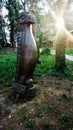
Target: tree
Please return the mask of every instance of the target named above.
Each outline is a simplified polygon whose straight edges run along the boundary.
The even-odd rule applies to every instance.
[[[56,42],[55,40],[56,44],[56,55],[55,59],[56,57],[56,62],[55,66],[58,71],[62,71],[63,72],[66,66],[65,57],[65,48],[66,38],[65,31],[63,29],[59,31],[57,37]]]
[[[5,25],[4,19],[3,18],[1,14],[0,17],[0,46],[3,47],[5,46],[6,42],[6,36],[4,27]]]
[[[5,22],[3,17],[2,14],[3,1],[1,0],[0,3],[0,13],[1,11],[0,16],[0,47],[4,47],[6,43],[6,39],[5,28]]]
[[[8,17],[10,24],[9,23],[10,31],[9,29],[10,33],[10,42],[12,47],[14,48],[15,44],[14,46],[15,43],[14,36],[17,29],[18,17],[18,12],[20,7],[19,2],[18,2],[15,0],[15,3],[13,0],[10,0],[6,1],[6,7],[8,11]]]
[[[56,44],[56,65],[55,65],[57,70],[64,72],[65,66],[66,68],[65,55],[65,49],[66,37],[66,33],[67,31],[64,26],[64,23],[62,23],[64,21],[60,21],[63,20],[64,11],[66,7],[67,3],[64,2],[64,0],[60,1],[58,1],[57,6],[57,17],[61,20],[58,22],[61,22],[62,26],[61,24],[60,26],[60,23],[58,23],[59,25],[58,26],[57,37],[55,42]]]

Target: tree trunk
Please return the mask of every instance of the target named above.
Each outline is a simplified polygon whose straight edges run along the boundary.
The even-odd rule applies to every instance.
[[[11,22],[10,25],[10,30],[11,28],[10,33],[10,37],[11,47],[14,48],[14,25],[13,24],[15,23]]]
[[[60,33],[59,31],[57,36],[56,43],[56,65],[55,65],[57,70],[58,70],[63,72],[65,67],[66,67],[65,56],[65,41],[66,43],[65,31],[64,33],[62,29]]]

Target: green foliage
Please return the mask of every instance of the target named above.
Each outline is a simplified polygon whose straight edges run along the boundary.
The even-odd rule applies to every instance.
[[[6,86],[11,86],[13,82],[13,79],[15,75],[15,68],[16,58],[15,53],[12,52],[7,55],[5,55],[5,56],[0,58],[0,83],[5,85]]]
[[[7,129],[8,130],[14,130],[14,127],[13,129],[10,125]]]
[[[69,80],[73,81],[73,73],[72,75],[73,67],[73,62],[72,61],[68,61],[67,59],[66,63],[67,65],[67,69],[65,69],[66,75],[66,76]]]
[[[30,109],[26,106],[25,106],[21,108],[20,116],[20,120],[27,125],[25,126],[27,127],[31,130],[34,130],[36,126],[35,118],[34,120],[33,117],[32,113],[30,113]]]
[[[12,0],[8,0],[8,2],[7,0],[5,6],[8,11],[8,13],[7,17],[9,21],[9,25],[8,25],[10,29],[9,32],[10,30],[10,40],[12,47],[14,47],[13,43],[14,45],[14,35],[17,29],[18,19],[18,12],[20,8],[20,6],[19,1],[15,0],[16,1]]]
[[[61,98],[66,99],[64,100],[68,100],[69,99],[67,95],[68,94],[63,93],[61,96]]]
[[[27,106],[23,106],[25,107],[22,107],[20,115],[21,122],[22,120],[23,122],[28,119],[29,114],[28,116],[27,114],[29,109],[28,110]]]
[[[35,128],[36,124],[36,123],[34,119],[28,119],[26,122],[26,126],[30,128],[31,130]]]
[[[40,107],[39,105],[36,111],[36,116],[40,117],[44,115],[48,110],[48,106],[46,105],[42,105],[42,103]]]
[[[73,55],[73,49],[66,49],[65,52],[66,54]]]
[[[43,125],[45,129],[49,130],[53,130],[53,124],[47,121],[43,123],[45,124]]]
[[[63,93],[59,98],[59,101],[63,102],[70,101],[71,97],[70,98],[67,94]]]
[[[45,54],[50,55],[50,50],[47,46],[46,48],[43,48],[41,52],[41,54]]]
[[[52,69],[51,69],[48,71],[48,75],[50,75],[62,78],[65,77],[64,73],[63,73],[60,71],[59,71],[54,68]]]
[[[0,39],[3,39],[4,37],[4,33],[2,29],[0,29]]]
[[[4,24],[4,20],[2,16],[0,14],[0,46],[3,47],[5,43],[5,37],[6,39],[4,28],[3,30]]]
[[[55,57],[52,55],[41,54],[40,57],[42,61],[42,63],[37,65],[35,69],[34,76],[40,76],[45,73],[48,73],[49,70],[54,67],[55,61]]]
[[[43,95],[45,96],[43,97],[48,97],[49,93],[48,91],[44,90]]]
[[[61,123],[65,123],[69,121],[70,121],[71,117],[69,115],[65,114],[61,114],[59,118],[59,119]]]
[[[70,80],[73,80],[72,76],[73,78],[72,73],[72,68],[73,64],[72,61],[70,65],[70,62],[67,62],[67,66],[64,70],[63,72],[59,70],[58,71],[55,67],[51,69],[48,71],[48,75],[50,75],[62,78],[66,78]]]

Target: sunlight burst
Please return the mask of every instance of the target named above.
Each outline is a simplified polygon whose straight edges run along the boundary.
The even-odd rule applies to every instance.
[[[62,29],[64,26],[64,19],[63,18],[59,18],[56,23],[56,27],[59,29]]]

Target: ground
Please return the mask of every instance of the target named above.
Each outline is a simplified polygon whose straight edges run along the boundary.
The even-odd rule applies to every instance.
[[[12,87],[5,89],[7,86],[2,82],[0,82],[0,130],[73,130],[73,77],[73,69],[71,72],[72,76],[70,77],[69,78],[69,74],[66,69],[66,73],[67,75],[65,76],[59,73],[54,72],[52,76],[52,71],[49,72],[51,73],[42,73],[40,76],[36,77],[36,75],[34,75],[34,89],[32,89],[32,94],[33,96],[31,98],[31,93],[28,93],[29,96],[27,98],[27,96],[25,97],[21,95],[20,96],[17,102],[15,102],[15,94]],[[5,75],[6,72],[8,76],[8,74],[7,72],[3,71],[4,75]],[[43,65],[41,65],[42,70],[43,69]],[[6,83],[6,76],[4,80]],[[3,58],[3,62],[5,61],[5,64],[6,62]],[[71,65],[68,67],[71,68]],[[40,70],[40,66],[38,69]],[[38,72],[36,73],[39,75]],[[11,83],[13,80],[12,78]],[[45,71],[46,70],[42,71],[45,72]],[[8,60],[7,63],[9,60],[8,58]],[[9,83],[11,86],[10,82]],[[2,67],[1,65],[0,67]],[[11,72],[13,72],[12,70]],[[5,84],[7,85],[7,83]],[[13,53],[12,54],[13,56]],[[2,59],[2,56],[1,57]],[[12,62],[13,64],[13,61]]]
[[[68,79],[65,79],[58,77],[43,75],[42,75],[39,80],[37,84],[34,85],[36,89],[36,95],[35,97],[28,100],[27,99],[25,100],[22,96],[22,99],[19,99],[19,100],[16,104],[13,99],[6,96],[4,97],[2,94],[1,97],[2,109],[9,109],[12,111],[8,113],[10,114],[5,115],[0,118],[0,129],[7,130],[44,130],[72,130],[73,128],[73,81],[69,81]],[[12,98],[12,95],[11,96]]]

